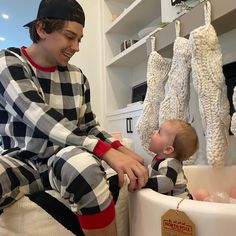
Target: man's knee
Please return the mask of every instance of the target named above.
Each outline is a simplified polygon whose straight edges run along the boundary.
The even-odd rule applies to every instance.
[[[56,186],[61,193],[62,197],[69,200],[72,203],[76,203],[78,206],[78,211],[88,212],[92,212],[96,213],[104,210],[111,201],[112,198],[102,165],[100,160],[92,154],[84,151],[76,147],[68,147],[61,151],[60,151],[54,159],[55,163],[53,165],[53,175],[50,176],[51,180]]]

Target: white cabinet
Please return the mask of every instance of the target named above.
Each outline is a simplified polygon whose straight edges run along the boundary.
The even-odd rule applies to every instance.
[[[107,130],[110,132],[121,132],[122,138],[128,138],[132,140],[132,148],[140,155],[144,158],[146,164],[150,163],[150,160],[153,158],[147,154],[142,147],[140,140],[135,128],[135,124],[136,124],[138,119],[142,112],[142,106],[138,105],[140,106],[135,106],[131,108],[129,108],[121,109],[111,115],[108,115],[108,125]]]

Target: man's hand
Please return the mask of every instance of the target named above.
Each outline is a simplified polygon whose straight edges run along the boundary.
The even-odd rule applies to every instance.
[[[124,182],[124,174],[127,174],[130,181],[129,187],[129,191],[133,192],[134,191],[143,187],[144,187],[148,179],[148,172],[146,167],[139,161],[133,156],[132,157],[126,154],[112,148],[106,152],[103,156],[103,160],[114,169],[117,173],[119,178],[119,182],[120,186],[122,186]]]
[[[144,160],[143,157],[142,157],[130,149],[126,148],[128,147],[122,146],[117,149],[117,150],[127,155],[136,160],[142,164],[144,164]]]

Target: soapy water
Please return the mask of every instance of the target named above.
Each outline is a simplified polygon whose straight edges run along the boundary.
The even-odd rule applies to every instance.
[[[232,203],[236,204],[236,199],[231,197],[230,196],[227,192],[218,192],[211,194],[203,200],[209,202],[224,203]]]
[[[196,200],[209,202],[224,203],[231,203],[236,204],[236,186],[233,186],[229,192],[229,193],[224,191],[220,191],[212,193],[209,193],[208,190],[204,189],[199,189],[194,193],[193,194],[194,199]]]

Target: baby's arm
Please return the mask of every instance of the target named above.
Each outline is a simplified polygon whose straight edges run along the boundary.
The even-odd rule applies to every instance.
[[[153,190],[164,194],[169,192],[173,189],[174,185],[173,181],[171,179],[164,175],[155,175],[157,176],[149,177],[147,184],[146,183],[145,188],[151,188]]]
[[[177,179],[178,174],[182,167],[182,164],[178,161],[177,160],[172,158],[168,158],[161,162],[158,166],[152,165],[149,170],[150,175],[147,183],[144,188],[150,188],[157,192],[162,193],[164,194],[169,192],[173,189]],[[156,170],[155,167],[159,167]]]

